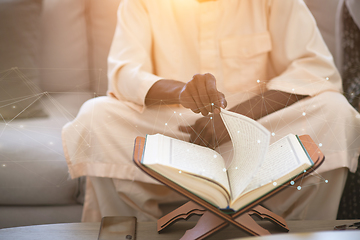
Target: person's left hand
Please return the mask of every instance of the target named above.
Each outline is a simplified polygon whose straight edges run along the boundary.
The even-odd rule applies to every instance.
[[[224,124],[219,114],[210,114],[210,115],[200,118],[196,121],[194,125],[188,126],[179,126],[179,130],[185,133],[190,133],[190,142],[196,144],[214,149],[224,143],[230,141],[230,137]]]

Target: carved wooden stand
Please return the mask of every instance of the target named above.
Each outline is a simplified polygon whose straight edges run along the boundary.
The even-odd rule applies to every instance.
[[[220,230],[228,226],[230,221],[225,220],[219,217],[197,204],[191,201],[190,201],[158,220],[157,225],[157,230],[159,233],[167,227],[180,220],[186,220],[193,215],[201,215],[201,217],[198,221],[195,227],[189,230],[183,235],[182,240],[203,239]],[[255,214],[263,219],[267,219],[282,227],[287,232],[289,230],[284,219],[259,205],[248,212],[232,219],[235,221],[230,223],[254,235],[267,235],[271,233],[257,224],[251,216]]]
[[[295,181],[304,177],[313,171],[321,165],[325,158],[321,151],[308,135],[303,135],[299,137],[306,150],[314,163],[313,167],[286,183],[259,199],[253,202],[232,215],[224,213],[214,206],[188,191],[154,171],[141,164],[142,155],[144,150],[145,138],[141,137],[137,137],[135,141],[133,160],[137,166],[147,174],[173,189],[191,200],[185,204],[158,220],[157,225],[157,230],[159,233],[167,227],[180,220],[185,220],[194,214],[201,216],[194,228],[187,230],[181,239],[184,240],[203,239],[231,224],[253,235],[261,236],[270,234],[270,232],[257,224],[250,215],[255,215],[263,219],[268,219],[285,230],[283,231],[289,231],[286,223],[284,219],[261,206],[259,204],[281,190],[290,185],[291,181]]]

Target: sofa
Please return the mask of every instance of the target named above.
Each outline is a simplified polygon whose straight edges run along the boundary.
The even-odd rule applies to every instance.
[[[116,23],[116,10],[121,0],[1,0],[0,5],[0,205],[0,228],[40,224],[75,222],[81,221],[82,205],[84,200],[85,178],[71,179],[69,175],[62,147],[61,130],[63,125],[74,118],[85,100],[106,94],[107,86],[106,70],[107,66],[106,60]],[[317,20],[329,49],[335,54],[335,13],[338,0],[306,0]]]
[[[5,0],[0,2],[0,143],[0,228],[39,224],[74,222],[80,222],[84,197],[85,178],[70,179],[62,147],[61,128],[75,117],[83,102],[91,98],[106,94],[107,85],[106,74],[107,65],[106,61],[116,22],[116,11],[120,0]]]

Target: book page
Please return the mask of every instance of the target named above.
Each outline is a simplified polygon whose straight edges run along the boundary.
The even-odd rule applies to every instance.
[[[255,176],[251,182],[243,192],[246,193],[251,191],[264,185],[275,181],[285,175],[291,172],[300,166],[305,162],[310,162],[306,154],[295,135],[289,134],[271,145],[267,154],[265,160],[260,169]],[[275,187],[279,183],[275,183]]]
[[[224,110],[221,110],[221,116],[232,140],[233,148],[233,158],[228,170],[228,174],[232,198],[233,199],[237,198],[243,191],[251,181],[264,159],[269,146],[270,138],[270,132],[264,127],[256,121],[245,116]]]
[[[146,165],[153,164],[159,164],[178,169],[180,175],[182,170],[183,171],[214,181],[222,185],[228,192],[230,195],[230,189],[224,161],[220,154],[211,149],[159,134],[154,135],[147,135],[145,152],[143,161],[142,163]]]

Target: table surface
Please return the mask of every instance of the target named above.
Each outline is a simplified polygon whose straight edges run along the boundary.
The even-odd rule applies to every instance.
[[[97,240],[100,223],[68,223],[64,224],[60,224],[40,225],[21,227],[0,229],[0,240],[30,240],[34,239],[39,240],[43,239],[62,240]],[[311,239],[315,240],[324,239],[360,239],[360,230],[333,231],[330,233],[323,232],[318,234],[319,231],[331,231],[335,225],[351,224],[360,220],[332,220],[326,221],[323,220],[319,221],[286,221],[290,230],[289,233],[284,233],[270,222],[264,220],[258,224],[268,229],[271,233],[276,234],[281,233],[277,237],[268,235],[265,239],[273,240],[278,239]],[[196,222],[178,222],[171,226],[159,235],[156,230],[156,222],[138,222],[137,227],[137,240],[165,240],[180,239],[186,230],[195,226]],[[226,239],[249,238],[248,234],[232,226],[230,226],[209,237],[208,240],[219,239]],[[310,232],[318,232],[310,234],[298,235],[302,237],[289,238],[295,233],[308,233]],[[255,236],[249,239],[257,239]],[[337,238],[328,238],[332,236]]]

